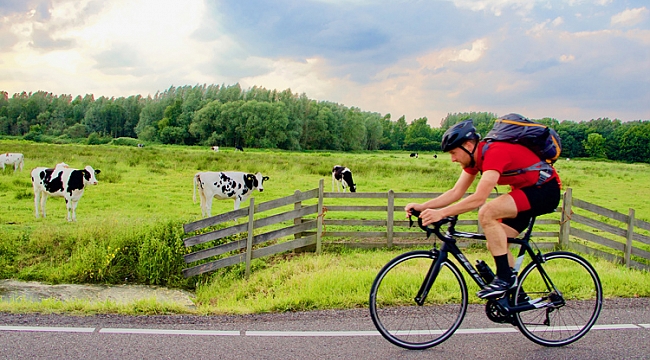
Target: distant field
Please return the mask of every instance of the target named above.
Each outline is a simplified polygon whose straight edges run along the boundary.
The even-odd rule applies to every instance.
[[[198,171],[233,170],[251,172],[260,171],[269,178],[263,193],[253,192],[256,204],[317,187],[320,179],[325,179],[325,191],[331,191],[331,169],[336,163],[351,168],[359,192],[385,192],[391,189],[397,192],[441,192],[453,186],[460,170],[444,153],[433,159],[433,153],[420,153],[419,159],[411,158],[407,152],[340,153],[336,152],[294,152],[248,149],[241,153],[225,147],[218,154],[205,147],[161,146],[134,147],[103,145],[57,145],[8,140],[0,140],[0,152],[22,152],[25,156],[25,171],[13,173],[9,168],[0,174],[0,276],[52,282],[105,283],[136,282],[195,288],[205,298],[210,298],[205,293],[214,283],[214,276],[185,280],[180,278],[178,256],[183,252],[181,224],[200,219],[200,205],[192,203],[192,177]],[[562,178],[563,188],[572,187],[574,197],[624,213],[630,208],[635,209],[637,218],[650,222],[650,207],[646,204],[650,194],[650,165],[562,159],[555,164]],[[65,219],[65,204],[62,198],[50,198],[47,203],[48,217],[36,219],[29,171],[36,166],[53,166],[61,160],[78,169],[90,165],[102,172],[97,176],[99,185],[87,188],[77,208],[77,223],[68,223]],[[233,210],[233,200],[213,202],[213,215]],[[157,250],[157,240],[146,237],[153,233],[161,233],[169,250],[166,254]],[[175,263],[163,272],[156,261],[164,261],[173,256]],[[500,193],[507,192],[507,188],[499,188]]]

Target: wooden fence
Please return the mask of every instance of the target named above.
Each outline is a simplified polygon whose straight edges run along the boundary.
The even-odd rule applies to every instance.
[[[433,243],[432,239],[424,240],[423,232],[418,229],[408,229],[408,220],[396,220],[396,211],[402,217],[407,200],[401,205],[395,205],[396,199],[430,199],[441,193],[396,193],[391,190],[385,193],[350,193],[324,192],[322,179],[318,188],[304,192],[296,191],[293,195],[257,204],[251,197],[249,207],[229,212],[184,225],[185,233],[195,232],[199,233],[184,240],[185,246],[202,248],[184,256],[186,263],[202,262],[183,271],[184,276],[189,277],[239,263],[246,263],[245,275],[249,276],[251,260],[257,258],[302,248],[314,248],[317,253],[322,252],[323,238],[334,238],[347,246],[358,247],[403,247]],[[650,237],[633,232],[635,225],[645,230],[650,230],[650,223],[634,219],[634,212],[631,208],[628,216],[571,197],[571,189],[566,189],[559,221],[556,215],[550,214],[536,221],[536,228],[550,228],[558,231],[537,231],[532,234],[535,238],[552,238],[551,242],[535,241],[539,246],[554,247],[559,245],[602,256],[640,269],[650,269],[647,265],[631,259],[631,255],[650,260],[650,252],[634,247],[634,241],[650,245]],[[574,213],[572,208],[579,208],[623,222],[628,225],[626,230]],[[618,242],[578,228],[570,227],[573,221],[611,234],[625,237],[625,242]],[[330,199],[363,199],[382,205],[336,205]],[[337,212],[354,213],[375,214],[376,219],[344,219],[335,217]],[[481,232],[477,219],[459,221],[458,226],[475,226],[474,231]],[[373,230],[352,231],[339,229],[348,227],[369,228]],[[598,250],[599,246],[613,249],[614,253]],[[229,237],[236,237],[233,241],[221,243]],[[247,218],[245,223],[236,223],[241,218]],[[215,246],[207,247],[209,242],[218,242]],[[587,241],[570,241],[570,237]],[[588,242],[600,244],[592,248]],[[234,225],[222,227],[234,221]],[[417,237],[420,241],[411,241]],[[208,260],[220,256],[215,260]]]
[[[650,270],[649,261],[645,263],[634,260],[631,256],[650,261],[650,252],[639,247],[650,249],[650,241],[650,237],[639,232],[639,230],[647,234],[650,229],[650,223],[635,218],[635,210],[630,208],[627,215],[593,204],[572,197],[572,189],[568,188],[563,197],[563,206],[559,241],[561,246],[574,249],[578,251],[603,257],[611,261],[624,264],[628,267],[646,270]],[[589,216],[597,215],[606,220],[611,219],[625,227],[624,228],[604,222]],[[583,209],[584,215],[578,214],[579,209]],[[584,226],[572,226],[573,222]]]

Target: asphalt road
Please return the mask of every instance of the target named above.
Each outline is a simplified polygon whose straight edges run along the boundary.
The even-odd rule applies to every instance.
[[[238,316],[141,316],[137,317],[113,315],[75,316],[27,314],[0,314],[0,359],[266,359],[549,359],[650,359],[650,298],[637,299],[609,299],[605,301],[602,313],[595,327],[585,337],[573,344],[558,348],[548,348],[537,345],[527,339],[512,326],[495,324],[486,319],[483,306],[471,306],[461,328],[448,340],[437,347],[421,351],[404,350],[387,342],[376,331],[366,309]]]

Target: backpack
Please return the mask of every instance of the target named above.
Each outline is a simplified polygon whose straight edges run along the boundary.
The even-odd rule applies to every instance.
[[[488,133],[484,140],[491,141],[503,141],[520,144],[525,146],[532,150],[541,160],[549,164],[553,164],[559,157],[561,152],[561,141],[559,136],[555,130],[545,125],[530,120],[518,114],[508,114],[497,119],[492,129]]]
[[[518,114],[511,113],[503,116],[497,119],[493,127],[488,133],[484,139],[489,147],[489,143],[493,141],[502,141],[524,145],[531,150],[540,158],[540,162],[524,169],[513,170],[503,174],[504,176],[520,174],[527,171],[540,171],[540,178],[538,185],[546,181],[550,176],[545,176],[549,173],[552,173],[552,165],[559,158],[561,151],[561,141],[559,136],[556,131],[545,125],[530,120]],[[488,148],[484,148],[484,153]]]

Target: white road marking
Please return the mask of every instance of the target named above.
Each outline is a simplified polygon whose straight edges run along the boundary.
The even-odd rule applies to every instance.
[[[101,328],[98,333],[117,334],[138,334],[161,335],[189,335],[212,336],[239,336],[241,335],[240,331],[224,331],[202,330],[184,330],[162,329],[145,329],[123,328]]]
[[[134,334],[157,335],[178,335],[201,336],[246,336],[269,337],[351,337],[380,336],[379,332],[375,330],[363,331],[258,331],[254,330],[238,331],[198,330],[166,329],[109,328],[54,327],[24,326],[0,326],[0,331],[37,332],[87,333],[93,333],[96,331],[103,334]],[[454,334],[475,334],[508,333],[518,332],[517,327],[501,327],[497,328],[486,328],[458,329]],[[605,324],[601,325],[594,325],[591,330],[611,330],[650,329],[650,324]],[[407,332],[412,335],[441,333],[439,330],[421,330]],[[571,331],[577,330],[572,327],[568,327],[562,330]],[[542,331],[546,327],[536,330]],[[561,330],[556,328],[554,330]]]
[[[88,328],[66,327],[50,327],[28,326],[0,326],[0,331],[11,331],[34,332],[56,332],[79,333],[91,333],[95,331],[95,328]]]
[[[365,336],[380,336],[380,332],[376,331],[245,331],[245,336],[253,336],[276,337],[336,337],[334,336],[343,337],[352,336],[356,337]]]

